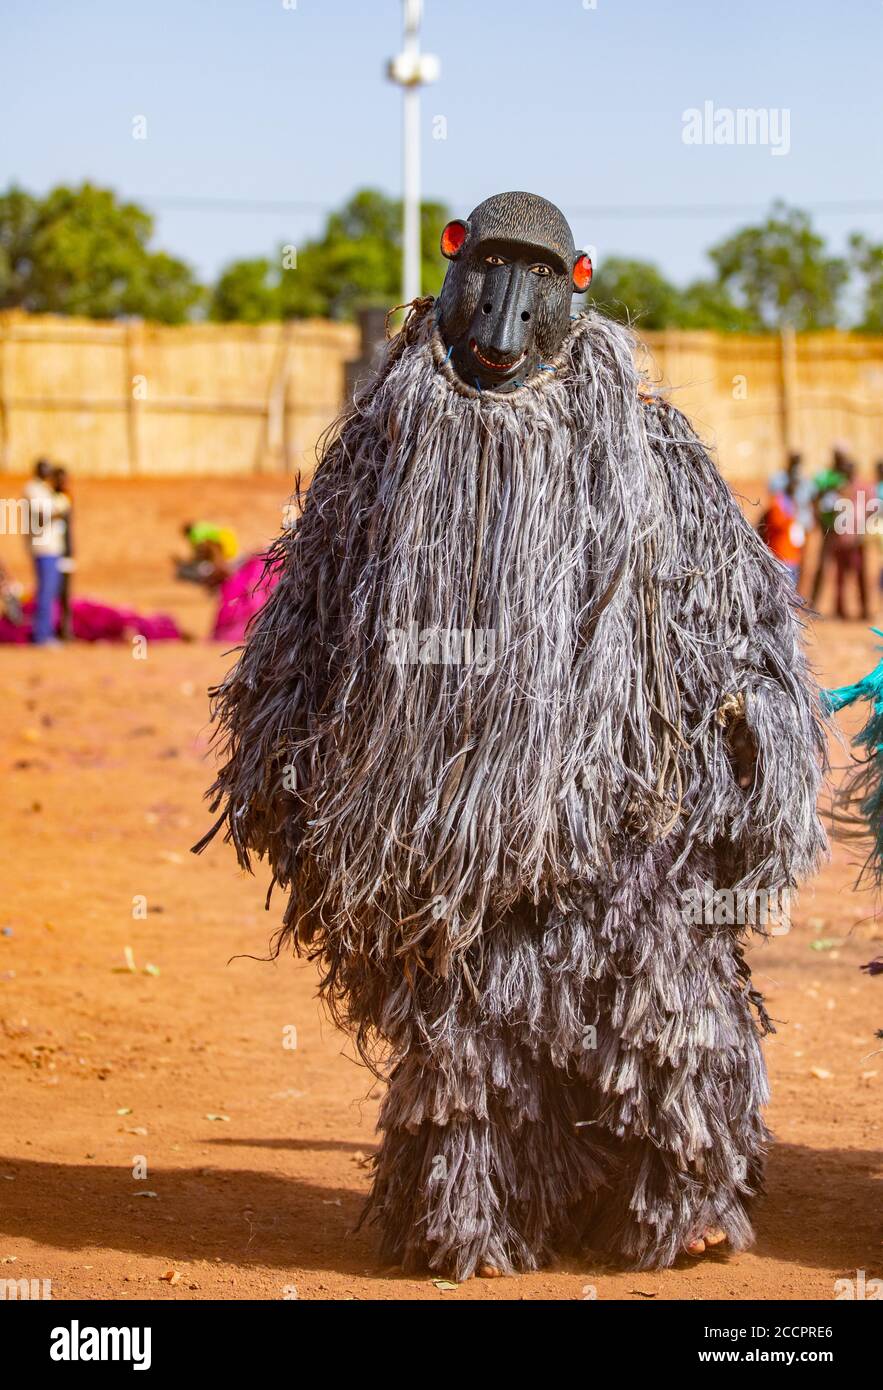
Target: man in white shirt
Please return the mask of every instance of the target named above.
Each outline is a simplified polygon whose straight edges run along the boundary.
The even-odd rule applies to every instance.
[[[28,520],[27,535],[35,571],[35,606],[32,637],[33,644],[43,645],[55,641],[54,620],[54,606],[58,595],[60,580],[60,560],[64,550],[64,527],[59,523],[70,502],[64,494],[56,492],[52,484],[53,468],[47,459],[39,459],[35,467],[34,475],[24,489],[24,497],[28,504]]]

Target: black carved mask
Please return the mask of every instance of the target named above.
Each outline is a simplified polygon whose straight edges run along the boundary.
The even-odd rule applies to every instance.
[[[511,191],[482,202],[465,221],[449,222],[441,237],[441,253],[451,262],[439,299],[439,326],[454,369],[463,381],[484,390],[506,391],[522,384],[558,351],[570,326],[571,295],[588,288],[593,270],[587,255],[576,253],[570,227],[557,206],[535,195]]]

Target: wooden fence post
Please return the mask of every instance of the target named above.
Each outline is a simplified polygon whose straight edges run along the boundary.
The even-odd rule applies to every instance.
[[[144,326],[141,320],[132,320],[127,324],[124,351],[126,380],[128,461],[129,475],[138,476],[142,470],[141,405],[150,386],[143,371],[144,361]],[[136,377],[141,378],[136,385]]]
[[[796,333],[792,325],[784,325],[780,332],[781,402],[782,439],[786,462],[789,454],[796,451],[798,439],[797,404],[798,381]]]

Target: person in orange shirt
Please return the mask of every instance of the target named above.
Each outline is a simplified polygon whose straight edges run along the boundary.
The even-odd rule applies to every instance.
[[[785,486],[781,491],[774,493],[762,520],[761,531],[766,542],[772,552],[787,569],[795,591],[799,587],[806,536],[806,530],[801,519],[798,498],[801,475],[802,460],[800,454],[792,454],[789,459]]]

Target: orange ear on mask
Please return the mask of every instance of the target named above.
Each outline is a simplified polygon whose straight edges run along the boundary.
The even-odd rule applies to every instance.
[[[469,228],[468,222],[458,219],[450,222],[445,226],[441,236],[440,247],[442,255],[449,260],[457,259],[467,239]]]
[[[588,289],[592,279],[593,271],[592,263],[588,254],[582,252],[577,257],[574,263],[572,275],[573,285],[575,293],[583,293]]]

